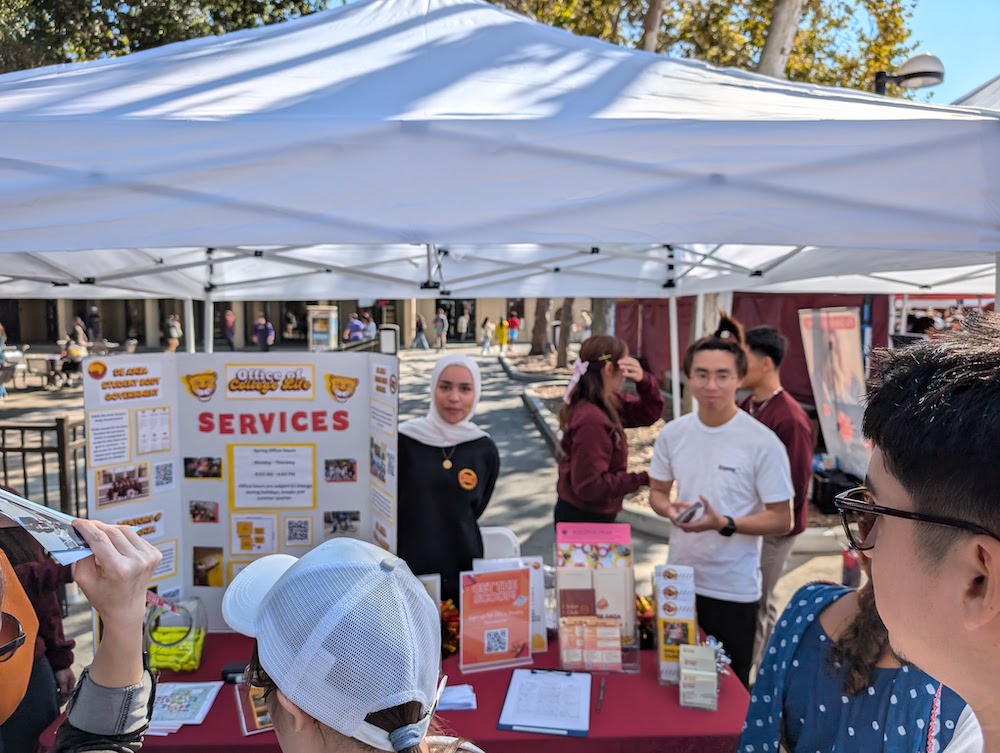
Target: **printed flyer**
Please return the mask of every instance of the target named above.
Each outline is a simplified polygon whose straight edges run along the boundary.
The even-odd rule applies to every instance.
[[[511,570],[484,572],[461,572],[460,601],[460,666],[463,673],[532,663],[532,627],[530,597],[530,568],[518,568]]]
[[[259,556],[283,551],[297,557],[331,536],[352,536],[396,550],[398,358],[366,353],[247,353],[143,354],[88,358],[83,367],[89,462],[88,505],[90,517],[113,523],[127,521],[166,555],[154,580],[164,598],[199,597],[205,605],[211,631],[228,630],[220,616],[224,588],[241,568]]]

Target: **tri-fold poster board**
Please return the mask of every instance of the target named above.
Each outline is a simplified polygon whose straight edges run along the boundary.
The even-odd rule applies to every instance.
[[[88,358],[83,367],[88,456],[88,514],[92,519],[133,526],[164,554],[153,583],[164,598],[199,597],[206,606],[210,630],[227,630],[220,613],[224,588],[244,566],[261,556],[281,552],[299,556],[326,539],[342,535],[360,538],[396,551],[398,359],[377,353],[259,353],[126,355]]]

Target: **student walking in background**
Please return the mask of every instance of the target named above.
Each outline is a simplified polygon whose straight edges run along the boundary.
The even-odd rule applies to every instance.
[[[426,330],[427,326],[426,321],[421,314],[417,314],[415,324],[415,333],[409,349],[415,349],[419,347],[422,349],[429,349],[429,345],[426,336]]]
[[[260,350],[265,352],[270,350],[270,346],[274,343],[275,335],[272,324],[267,320],[263,312],[259,312],[253,328],[253,338]]]

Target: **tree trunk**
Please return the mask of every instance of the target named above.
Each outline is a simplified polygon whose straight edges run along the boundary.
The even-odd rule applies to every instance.
[[[547,329],[548,327],[548,315],[551,303],[551,298],[536,298],[534,321],[532,330],[531,349],[528,355],[542,355],[547,354],[549,342]]]
[[[658,37],[661,25],[663,10],[664,0],[649,0],[649,4],[643,18],[643,35],[638,49],[646,51],[653,52],[657,52]]]
[[[557,368],[563,368],[568,366],[568,349],[573,321],[573,309],[575,298],[571,297],[564,298],[560,319],[560,325],[559,340],[557,350],[557,359],[556,364]]]
[[[771,20],[757,69],[758,73],[778,78],[785,78],[788,60],[801,19],[804,0],[774,0]]]
[[[597,335],[614,334],[611,331],[611,314],[615,299],[593,298],[591,306],[592,326],[592,335]]]

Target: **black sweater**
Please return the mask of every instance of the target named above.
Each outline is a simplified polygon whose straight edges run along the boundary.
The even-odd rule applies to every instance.
[[[398,516],[397,553],[417,575],[440,573],[442,583],[442,599],[453,599],[458,607],[459,572],[471,569],[472,560],[483,556],[483,545],[477,521],[485,509],[492,495],[500,466],[499,451],[491,438],[484,437],[449,448],[431,447],[402,434],[399,438],[398,485]],[[452,466],[446,470],[442,464],[449,454]]]

